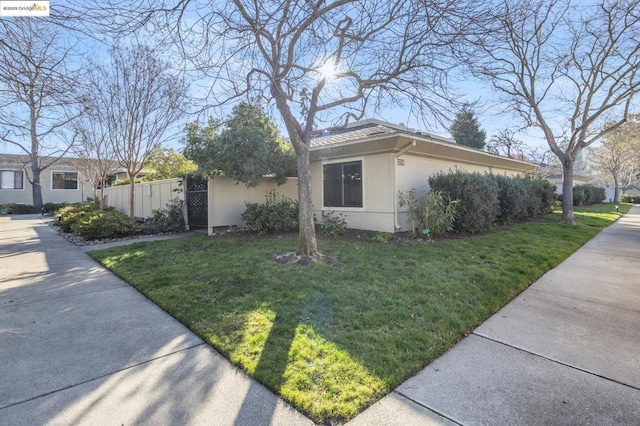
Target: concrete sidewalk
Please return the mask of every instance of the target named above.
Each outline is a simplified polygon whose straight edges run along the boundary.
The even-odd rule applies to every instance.
[[[556,268],[549,272],[453,348],[351,422],[352,426],[361,425],[441,424],[488,425],[636,425],[640,424],[640,207],[634,207],[627,215],[600,233]]]
[[[312,423],[229,363],[195,335],[118,278],[91,260],[82,249],[72,245],[35,217],[0,218],[0,425],[63,424],[138,424],[292,425]],[[502,424],[638,424],[640,408],[640,206],[601,233],[555,269],[548,273],[447,353],[354,419],[351,425]]]
[[[122,424],[309,425],[310,421],[231,364],[187,329],[128,285],[92,260],[83,249],[68,242],[36,216],[0,217],[0,425],[73,424]]]

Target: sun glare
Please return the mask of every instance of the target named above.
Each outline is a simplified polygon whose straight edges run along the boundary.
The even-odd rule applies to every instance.
[[[336,77],[337,71],[333,64],[329,61],[330,62],[326,62],[321,66],[317,69],[317,71],[322,79],[330,80]]]

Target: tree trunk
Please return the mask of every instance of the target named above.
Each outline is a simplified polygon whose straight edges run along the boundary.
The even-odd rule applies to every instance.
[[[316,234],[315,230],[311,189],[311,178],[308,146],[305,145],[302,149],[297,150],[298,189],[299,211],[299,240],[297,254],[303,256],[316,257],[320,256],[317,246]]]
[[[563,174],[563,189],[562,204],[563,210],[561,223],[568,223],[574,225],[578,224],[574,216],[573,199],[573,161],[566,160],[562,162]]]
[[[134,217],[135,194],[135,175],[128,174],[130,180],[129,193],[129,210],[128,208],[129,217]]]
[[[33,206],[37,211],[41,211],[43,204],[41,184],[41,172],[38,166],[37,159],[32,159],[31,171],[32,173],[32,190]]]
[[[616,205],[620,203],[620,185],[618,177],[617,172],[613,171],[614,189],[614,197],[613,201]]]

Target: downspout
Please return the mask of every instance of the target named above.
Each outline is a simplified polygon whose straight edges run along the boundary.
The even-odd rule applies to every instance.
[[[412,148],[416,146],[416,142],[417,141],[413,140],[399,151],[393,159],[393,196],[393,204],[394,222],[394,226],[396,231],[401,229],[401,226],[399,222],[398,209],[398,204],[396,199],[397,185],[397,159],[403,155],[407,152]]]

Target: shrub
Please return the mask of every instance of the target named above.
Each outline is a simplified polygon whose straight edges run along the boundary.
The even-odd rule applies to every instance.
[[[62,208],[70,205],[70,203],[63,202],[57,203],[49,202],[43,204],[42,211],[45,214],[52,214],[58,210]]]
[[[243,221],[248,229],[261,233],[294,230],[298,229],[298,202],[279,194],[274,189],[265,196],[266,200],[265,204],[251,203],[245,203],[246,208],[245,212],[241,215]]]
[[[83,204],[81,205],[71,205],[63,207],[57,210],[54,215],[55,217],[55,224],[59,226],[61,231],[65,233],[69,233],[72,232],[72,226],[77,222],[89,214],[95,211],[93,204]]]
[[[489,175],[489,178],[494,180],[498,187],[499,212],[496,219],[504,223],[526,220],[530,215],[531,207],[535,202],[535,196],[531,193],[530,186],[522,179],[510,178],[499,175]]]
[[[451,199],[459,200],[456,210],[456,219],[453,226],[455,230],[475,233],[490,230],[499,213],[500,207],[498,194],[499,190],[495,181],[479,173],[468,173],[457,170],[448,174],[440,173],[429,177],[429,185],[433,191],[439,191]]]
[[[452,201],[440,191],[432,191],[427,194],[418,194],[415,188],[410,189],[407,193],[399,192],[399,203],[400,207],[408,207],[408,211],[409,219],[412,223],[412,232],[415,237],[418,233],[426,235],[430,234],[439,235],[453,230],[454,224],[456,217],[456,206],[459,201],[457,200]]]
[[[185,230],[185,224],[183,212],[183,201],[178,198],[174,198],[167,204],[165,209],[153,210],[151,219],[144,224],[143,233],[147,234],[170,233],[181,232]]]
[[[556,185],[544,179],[534,178],[530,178],[526,177],[524,181],[528,187],[528,191],[530,199],[529,206],[529,216],[532,217],[551,213],[555,204],[556,198]]]
[[[27,214],[34,214],[39,212],[34,206],[25,204],[11,203],[0,204],[0,214],[16,215]]]
[[[87,210],[84,215],[79,216],[71,226],[71,232],[88,240],[119,238],[134,235],[140,233],[140,228],[135,219],[114,210],[107,210],[103,211],[97,210]]]
[[[626,194],[622,194],[621,197],[621,202],[628,203],[639,204],[640,202],[640,195]]]
[[[322,223],[320,226],[320,232],[325,235],[335,236],[343,234],[347,228],[346,221],[343,214],[341,213],[334,215],[335,212],[331,211],[322,212]]]

